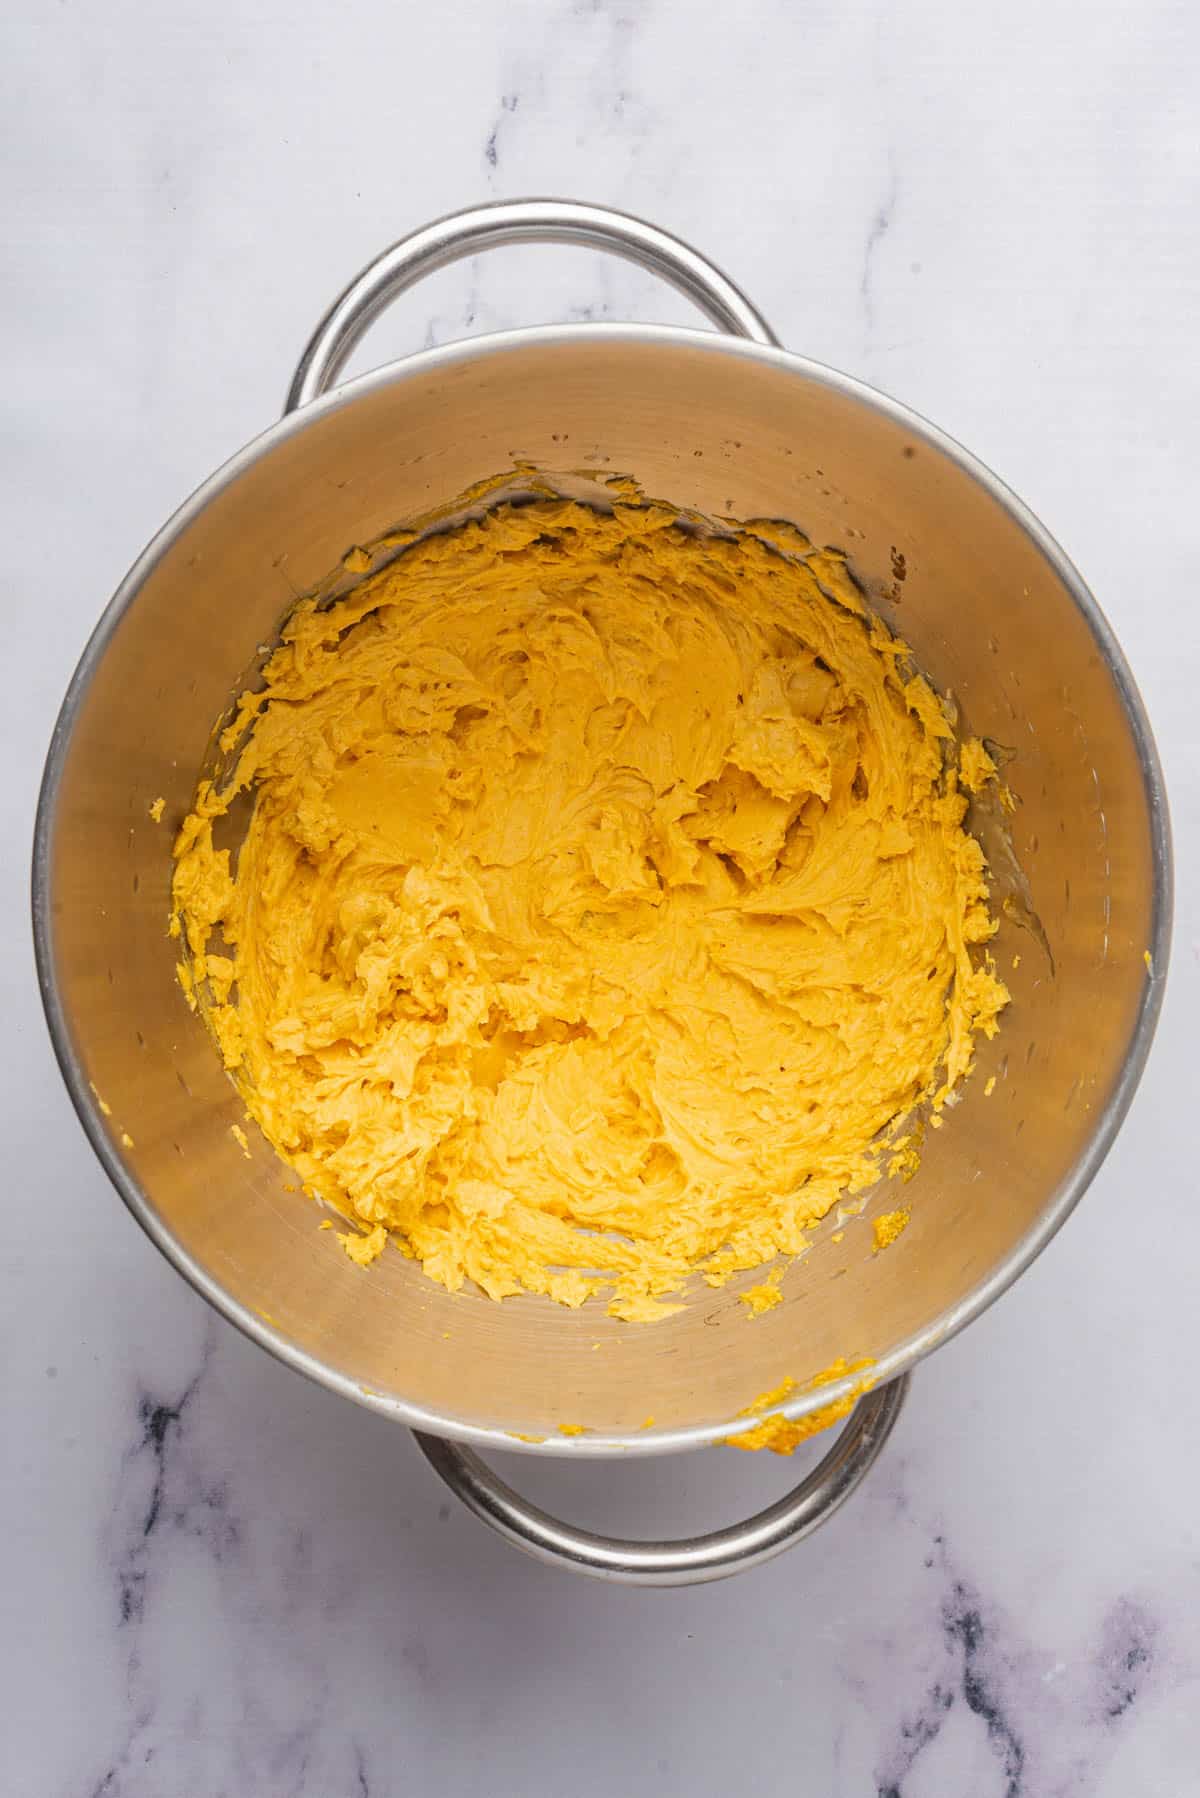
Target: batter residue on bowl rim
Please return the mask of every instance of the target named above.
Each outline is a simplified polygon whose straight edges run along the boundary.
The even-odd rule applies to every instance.
[[[245,692],[221,743],[235,765],[221,789],[203,780],[177,841],[172,929],[186,940],[180,979],[203,1012],[249,1111],[306,1187],[370,1233],[349,1243],[365,1261],[391,1240],[451,1290],[470,1279],[496,1300],[525,1289],[573,1306],[602,1291],[614,1316],[641,1321],[665,1315],[695,1269],[711,1284],[807,1246],[806,1232],[835,1204],[912,1155],[904,1122],[921,1100],[937,1111],[971,1067],[976,1033],[993,1034],[1007,995],[981,946],[993,935],[982,850],[964,827],[965,791],[996,772],[979,743],[958,741],[948,708],[911,665],[907,648],[868,612],[840,557],[785,529],[697,534],[666,507],[617,503],[612,514],[546,498],[420,540],[331,606],[305,599],[290,614],[259,690]],[[213,842],[213,824],[247,791],[254,807],[236,858]]]

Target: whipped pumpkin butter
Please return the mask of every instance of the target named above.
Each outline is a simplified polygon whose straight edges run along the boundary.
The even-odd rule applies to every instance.
[[[419,540],[337,602],[297,604],[256,690],[244,693],[221,742],[233,772],[219,788],[204,780],[177,840],[172,929],[186,944],[180,973],[253,1117],[308,1190],[360,1226],[346,1245],[367,1262],[391,1240],[452,1291],[470,1279],[496,1300],[525,1289],[572,1306],[603,1290],[613,1315],[638,1321],[664,1316],[694,1270],[711,1282],[806,1248],[806,1233],[832,1205],[913,1156],[904,1120],[923,1099],[937,1111],[971,1066],[975,1033],[993,1034],[1007,995],[980,946],[992,935],[982,850],[964,827],[964,782],[982,779],[979,745],[959,743],[948,709],[864,602],[840,558],[781,526],[705,535],[662,506],[617,503],[610,516],[571,501],[540,500]],[[253,803],[237,853],[214,845],[213,825],[242,793]]]

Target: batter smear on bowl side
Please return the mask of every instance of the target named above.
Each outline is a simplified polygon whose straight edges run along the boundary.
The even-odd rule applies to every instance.
[[[451,1290],[470,1279],[496,1300],[525,1289],[574,1307],[599,1290],[620,1319],[660,1318],[696,1270],[711,1283],[806,1247],[806,1233],[832,1206],[913,1154],[904,1123],[919,1101],[939,1111],[1008,999],[983,946],[993,934],[982,850],[965,828],[966,790],[996,772],[978,742],[959,742],[948,709],[863,601],[840,556],[787,531],[698,534],[664,506],[618,504],[611,516],[567,500],[498,507],[480,520],[418,541],[337,602],[301,601],[288,618],[259,690],[244,693],[221,743],[234,768],[220,789],[203,780],[176,843],[172,930],[184,939],[184,990],[201,1009],[251,1115],[307,1188],[367,1231],[351,1245],[367,1261],[390,1239]],[[213,845],[213,825],[241,793],[253,804],[237,854]]]

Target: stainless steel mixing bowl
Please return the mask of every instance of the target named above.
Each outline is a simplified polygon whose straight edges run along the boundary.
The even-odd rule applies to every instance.
[[[1123,654],[1083,581],[1036,519],[985,467],[921,418],[856,381],[779,349],[753,306],[697,253],[643,222],[589,207],[532,200],[455,215],[394,246],[350,286],[319,327],[296,374],[285,417],[207,480],[147,547],[105,611],[74,675],[49,750],[33,854],[35,943],[47,1017],[66,1082],[85,1129],[117,1189],[160,1249],[227,1318],[294,1368],[419,1432],[427,1456],[477,1512],[528,1550],[608,1577],[650,1583],[715,1578],[776,1552],[820,1522],[860,1479],[892,1427],[909,1368],[986,1308],[1025,1269],[1078,1201],[1112,1142],[1146,1058],[1161,995],[1169,941],[1170,851],[1164,788],[1149,727]],[[836,1242],[832,1217],[784,1280],[782,1304],[751,1323],[733,1288],[698,1291],[683,1312],[653,1327],[617,1324],[596,1304],[571,1313],[542,1300],[451,1296],[396,1253],[364,1272],[351,1265],[263,1140],[246,1157],[230,1132],[242,1109],[200,1021],[185,1008],[166,931],[172,833],[188,806],[213,723],[288,603],[335,569],[344,552],[521,461],[543,470],[633,474],[646,492],[713,516],[790,518],[816,540],[846,548],[865,589],[973,730],[1012,752],[1003,772],[1018,800],[1010,838],[984,821],[1006,901],[996,953],[1014,1003],[904,1194],[912,1226],[886,1254],[871,1254],[870,1217],[898,1201],[886,1186]],[[799,1383],[781,1410],[798,1419],[852,1392],[851,1378],[807,1392],[804,1383],[840,1356],[870,1358],[876,1381],[824,1462],[790,1497],[749,1523],[686,1543],[619,1544],[553,1522],[502,1485],[464,1443],[576,1456],[648,1454],[707,1445],[739,1428],[739,1411],[787,1375]],[[654,268],[705,309],[721,333],[620,324],[525,329],[426,351],[324,393],[372,317],[420,274],[496,243],[536,239],[594,244]]]

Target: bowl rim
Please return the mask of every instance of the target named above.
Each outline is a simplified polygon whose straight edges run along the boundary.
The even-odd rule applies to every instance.
[[[108,1177],[136,1221],[186,1281],[242,1334],[312,1381],[394,1421],[448,1439],[511,1452],[596,1458],[674,1453],[708,1446],[745,1427],[744,1417],[675,1430],[551,1437],[543,1442],[519,1442],[508,1432],[363,1389],[229,1294],[216,1276],[185,1250],[114,1147],[87,1079],[60,993],[53,939],[51,869],[60,788],[75,722],[115,630],[149,575],[203,510],[275,446],[324,417],[405,381],[530,348],[615,344],[697,350],[706,355],[756,362],[836,392],[882,415],[952,461],[1010,515],[1060,580],[1087,626],[1117,690],[1137,750],[1149,820],[1152,891],[1149,966],[1120,1073],[1076,1164],[1047,1200],[1037,1220],[1004,1259],[964,1297],[913,1332],[871,1367],[872,1384],[880,1385],[907,1371],[982,1314],[1029,1267],[1077,1206],[1111,1147],[1142,1076],[1160,1013],[1168,967],[1173,906],[1171,831],[1165,783],[1151,727],[1131,669],[1107,619],[1075,565],[1026,504],[986,465],[952,437],[906,405],[855,377],[788,350],[691,327],[606,323],[523,327],[433,347],[381,365],[340,385],[307,406],[284,415],[219,466],[170,516],[134,562],[103,611],[74,669],[53,729],[39,793],[33,841],[31,894],[34,947],[39,989],[55,1055],[80,1123]],[[793,1421],[855,1395],[860,1388],[853,1374],[816,1390],[795,1393],[776,1408]]]

